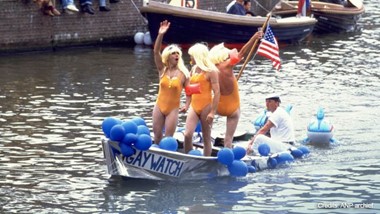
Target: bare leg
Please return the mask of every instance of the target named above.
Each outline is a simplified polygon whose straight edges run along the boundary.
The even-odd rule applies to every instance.
[[[204,151],[203,149],[204,156],[211,156],[212,151],[211,140],[211,130],[212,124],[210,125],[206,120],[207,116],[209,113],[211,109],[211,105],[209,105],[202,110],[201,117],[202,134],[204,146]]]
[[[174,109],[166,116],[165,123],[165,136],[173,136],[176,129],[176,128],[178,121],[178,109]]]
[[[192,140],[194,131],[199,120],[198,116],[191,106],[190,108],[186,119],[185,134],[184,150],[186,154],[191,150],[193,149]]]
[[[232,148],[232,144],[233,138],[235,132],[239,121],[240,115],[240,108],[238,108],[233,114],[227,117],[226,133],[225,136],[224,143],[224,147],[231,148]]]
[[[154,143],[158,145],[161,140],[163,135],[162,136],[162,132],[165,122],[165,116],[162,114],[157,105],[156,104],[153,110],[153,114],[152,118],[153,122]]]

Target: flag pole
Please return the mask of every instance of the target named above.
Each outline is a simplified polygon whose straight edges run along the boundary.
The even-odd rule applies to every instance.
[[[259,40],[260,39],[256,39],[246,59],[237,76],[236,79],[239,80],[240,76],[241,78],[242,73],[246,66],[246,65],[252,56],[253,55],[253,51],[254,51]],[[269,20],[271,16],[271,12],[267,14],[267,18],[266,20],[263,24],[261,29],[265,30],[266,27],[268,22],[269,22]]]

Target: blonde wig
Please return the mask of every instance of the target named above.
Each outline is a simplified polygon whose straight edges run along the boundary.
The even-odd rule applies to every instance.
[[[221,43],[217,45],[216,45],[212,48],[211,49],[209,53],[209,57],[212,63],[213,62],[214,64],[218,64],[228,59],[229,55],[229,54],[231,50],[225,47],[224,44],[225,43]]]
[[[195,65],[199,67],[202,70],[207,72],[218,71],[217,67],[210,61],[209,56],[209,51],[207,46],[201,43],[197,43],[190,47],[188,51],[188,52],[190,56],[192,56],[195,62]]]
[[[173,44],[171,45],[170,45],[165,48],[164,49],[162,53],[162,61],[165,66],[165,71],[167,67],[168,69],[169,64],[168,63],[169,55],[170,55],[175,52],[178,52],[179,54],[179,58],[177,66],[180,71],[184,74],[186,78],[189,78],[190,74],[188,69],[186,67],[182,58],[182,52],[180,48],[177,45]]]

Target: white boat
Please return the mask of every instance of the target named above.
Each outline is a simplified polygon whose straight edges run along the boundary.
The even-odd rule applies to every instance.
[[[207,157],[181,153],[181,148],[177,151],[170,151],[159,148],[156,146],[152,146],[147,150],[143,151],[135,148],[134,154],[128,157],[124,156],[121,152],[119,142],[105,138],[101,141],[109,175],[116,175],[131,178],[155,180],[180,181],[193,180],[211,179],[216,177],[231,176],[231,170],[228,165],[223,164],[218,160],[218,156]],[[253,166],[254,172],[270,168],[277,168],[279,162],[283,163],[292,162],[294,159],[289,150],[280,154],[273,154],[269,156],[246,156],[239,160],[243,162],[248,166]],[[182,132],[177,132],[175,136],[180,146],[182,144],[183,136]],[[195,134],[193,145],[201,149],[202,146]],[[222,148],[213,146],[214,155],[219,152]],[[238,145],[239,141],[233,144]]]

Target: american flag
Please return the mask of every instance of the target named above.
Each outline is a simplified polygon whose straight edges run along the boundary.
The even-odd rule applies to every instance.
[[[278,70],[280,69],[281,63],[279,56],[279,49],[278,44],[270,27],[268,23],[268,25],[265,34],[263,39],[262,39],[257,51],[257,54],[270,59],[271,60],[272,60],[273,67]]]
[[[300,14],[302,16],[306,16],[308,11],[310,10],[311,4],[310,0],[299,0],[298,5],[297,14]]]

